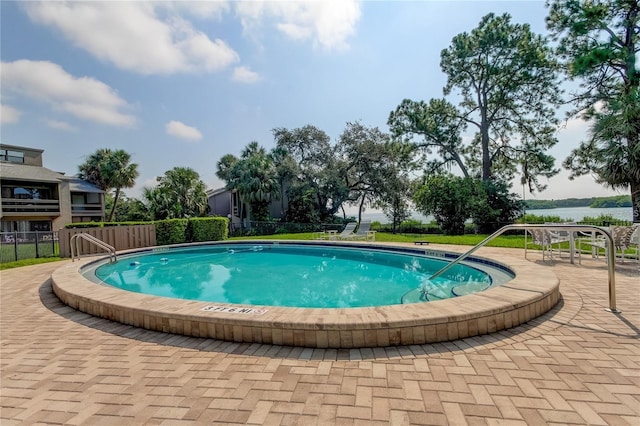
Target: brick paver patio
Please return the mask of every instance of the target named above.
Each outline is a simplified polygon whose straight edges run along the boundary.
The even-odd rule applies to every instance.
[[[527,324],[496,334],[431,345],[346,350],[310,349],[251,344],[239,344],[146,331],[82,314],[62,304],[52,292],[48,277],[62,262],[2,271],[0,276],[1,318],[1,366],[0,425],[19,424],[213,424],[411,424],[611,424],[640,425],[640,273],[637,264],[617,265],[617,305],[622,314],[608,313],[607,271],[602,260],[584,259],[582,265],[572,265],[565,260],[546,263],[560,278],[563,301],[553,311]],[[523,256],[522,250],[483,248],[478,254],[498,258],[505,253]],[[530,261],[541,262],[541,253],[529,253]]]

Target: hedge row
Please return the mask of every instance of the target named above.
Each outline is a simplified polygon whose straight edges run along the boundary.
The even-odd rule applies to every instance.
[[[143,221],[124,221],[122,222],[76,222],[65,225],[65,228],[71,229],[72,228],[90,228],[103,227],[122,226],[145,225],[151,224],[155,222]]]
[[[199,217],[188,219],[170,219],[151,222],[97,222],[75,223],[66,225],[66,228],[80,228],[101,227],[135,225],[146,225],[153,223],[156,229],[156,244],[161,245],[176,244],[192,242],[217,241],[228,239],[228,219],[223,217]]]

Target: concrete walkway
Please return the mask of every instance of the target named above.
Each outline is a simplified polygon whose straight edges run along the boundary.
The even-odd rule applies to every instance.
[[[497,334],[432,345],[348,350],[325,350],[231,343],[150,332],[82,314],[62,305],[52,292],[47,277],[61,262],[2,271],[0,276],[1,362],[0,425],[47,423],[52,424],[124,425],[155,424],[338,424],[503,424],[508,425],[565,424],[640,425],[640,273],[637,264],[617,265],[617,305],[622,314],[608,313],[607,271],[602,260],[583,259],[583,265],[572,265],[565,259],[546,263],[560,277],[563,300],[553,311],[528,324]],[[478,254],[499,259],[505,253],[523,256],[523,250],[484,248]],[[529,252],[529,260],[541,263],[541,253]],[[445,247],[460,252],[461,247]]]

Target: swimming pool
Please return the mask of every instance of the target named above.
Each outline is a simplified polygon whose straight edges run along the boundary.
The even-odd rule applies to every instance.
[[[208,302],[163,297],[127,291],[91,281],[81,274],[109,261],[107,257],[85,258],[78,263],[66,262],[51,275],[52,290],[61,301],[74,309],[102,318],[150,330],[239,343],[255,343],[320,348],[353,348],[424,344],[447,341],[495,332],[520,325],[549,311],[560,301],[559,281],[552,270],[520,256],[513,256],[493,248],[482,248],[479,256],[471,257],[471,264],[483,269],[485,265],[511,271],[514,276],[510,281],[466,296],[420,303],[396,304],[383,306],[352,308],[301,308]],[[417,247],[376,243],[332,242],[326,243],[304,242],[304,246],[359,247],[370,249],[388,250],[451,260],[458,256],[454,247],[424,250]],[[137,252],[162,254],[167,257],[176,248],[148,248]],[[248,245],[274,245],[301,244],[296,242],[251,241]],[[492,258],[499,258],[500,263],[484,256],[485,252],[492,253]]]
[[[117,263],[107,263],[86,271],[85,276],[125,290],[160,296],[222,303],[317,308],[348,308],[413,303],[444,299],[483,290],[514,278],[510,271],[483,264],[475,266],[471,263],[457,265],[444,276],[429,281],[430,276],[447,264],[447,260],[415,253],[359,247],[315,246],[291,244],[217,244],[194,247],[185,247],[164,251],[137,254],[121,257]]]

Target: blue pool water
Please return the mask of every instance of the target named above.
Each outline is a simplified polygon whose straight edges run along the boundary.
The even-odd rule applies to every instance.
[[[240,244],[236,245],[223,244],[183,248],[175,248],[157,252],[147,252],[130,256],[121,256],[116,264],[104,264],[84,274],[94,273],[99,280],[112,286],[135,292],[184,299],[226,303],[277,306],[325,308],[359,307],[411,303],[453,297],[484,289],[496,283],[489,273],[471,266],[457,265],[443,277],[428,282],[428,277],[446,264],[446,260],[379,250],[325,246],[272,244],[252,245]]]

